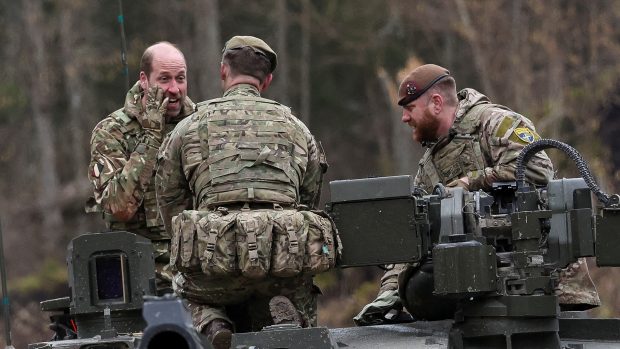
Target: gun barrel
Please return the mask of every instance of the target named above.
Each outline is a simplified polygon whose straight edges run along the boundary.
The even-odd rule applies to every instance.
[[[190,315],[182,300],[170,294],[159,297],[145,297],[143,312],[144,319],[146,320],[147,324],[139,349],[162,349],[166,348],[209,349],[212,347],[208,340],[194,329]],[[162,317],[161,314],[167,314]]]

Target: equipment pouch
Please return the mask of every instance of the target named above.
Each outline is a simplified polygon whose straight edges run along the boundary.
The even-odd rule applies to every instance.
[[[270,268],[272,237],[272,222],[267,211],[248,211],[238,213],[236,220],[236,230],[237,252],[239,268],[243,276],[252,279],[260,279],[265,278]]]
[[[190,210],[186,210],[172,218],[172,232],[170,260],[170,264],[174,270],[182,272],[191,272],[200,270],[200,263],[197,252],[198,242],[196,238],[196,223],[208,212]]]
[[[290,277],[299,274],[302,270],[308,236],[308,227],[302,214],[295,210],[282,210],[273,212],[273,250],[271,258],[271,274],[278,277]]]
[[[197,229],[199,256],[203,273],[207,275],[220,276],[233,276],[239,273],[236,264],[236,250],[235,231],[233,228],[237,214],[233,213],[222,214],[221,212],[210,213],[198,222]]]
[[[308,225],[308,233],[306,247],[307,250],[304,259],[303,271],[312,275],[323,272],[335,266],[336,260],[335,238],[336,238],[335,228],[329,218],[321,216],[322,212],[316,211],[301,211]]]

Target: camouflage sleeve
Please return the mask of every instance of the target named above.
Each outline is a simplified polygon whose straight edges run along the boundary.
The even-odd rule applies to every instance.
[[[183,210],[192,208],[192,194],[188,182],[184,165],[183,152],[186,135],[189,123],[192,118],[188,117],[179,123],[176,128],[172,131],[164,141],[160,149],[158,156],[155,180],[156,193],[159,210],[167,233],[172,237],[171,224],[172,218],[182,212]]]
[[[416,195],[417,194],[426,195],[431,193],[429,192],[431,192],[433,188],[428,188],[424,183],[422,180],[422,172],[421,167],[418,167],[417,173],[416,174],[414,178],[414,183],[413,183]]]
[[[106,119],[94,128],[91,139],[91,158],[89,168],[89,179],[94,187],[94,197],[97,204],[101,205],[102,209],[119,220],[124,221],[130,220],[135,214],[143,199],[144,193],[152,179],[160,140],[146,134],[141,136],[136,149],[126,149],[122,141],[124,136],[118,124],[112,119]]]
[[[320,198],[322,182],[324,173],[327,171],[328,166],[322,146],[306,129],[308,141],[308,161],[306,171],[303,178],[300,189],[300,203],[314,209],[318,208]]]
[[[518,114],[499,109],[494,109],[482,120],[481,135],[481,147],[485,158],[493,165],[484,169],[481,173],[472,172],[469,176],[469,190],[489,190],[493,182],[502,181],[515,181],[517,158],[526,145],[540,138],[530,120]],[[526,178],[529,182],[539,185],[543,185],[553,178],[554,174],[553,165],[546,153],[542,151],[533,156],[526,165]]]

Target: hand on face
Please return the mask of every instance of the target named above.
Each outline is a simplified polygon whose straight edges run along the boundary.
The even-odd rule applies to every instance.
[[[143,128],[156,131],[162,131],[164,127],[166,119],[165,118],[167,113],[169,101],[169,97],[164,97],[165,91],[157,85],[153,85],[148,88],[146,98],[146,105],[145,116],[141,121]]]
[[[183,100],[185,96],[182,92],[179,85],[175,82],[167,84],[167,85],[164,91],[164,95],[166,99],[168,99],[166,114],[169,117],[176,117],[180,113],[182,106]]]

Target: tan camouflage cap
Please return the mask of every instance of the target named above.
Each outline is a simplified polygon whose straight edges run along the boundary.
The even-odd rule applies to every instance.
[[[399,98],[398,105],[405,106],[418,98],[431,87],[436,83],[446,77],[450,76],[450,72],[445,68],[434,64],[427,64],[418,67],[406,76],[401,83],[399,89]]]
[[[229,50],[240,49],[238,48],[249,47],[253,48],[256,53],[263,55],[268,58],[271,63],[271,73],[275,70],[277,63],[277,56],[270,46],[261,39],[256,37],[250,36],[234,36],[226,42],[225,46],[222,52],[224,53]]]

